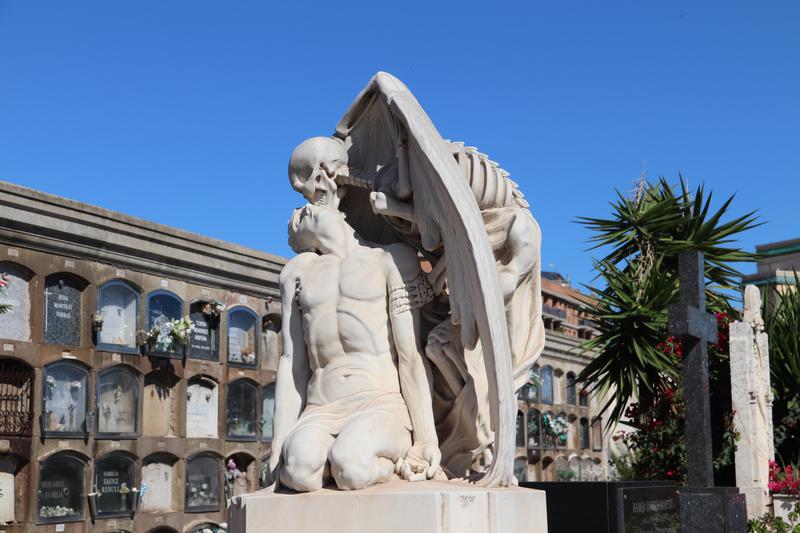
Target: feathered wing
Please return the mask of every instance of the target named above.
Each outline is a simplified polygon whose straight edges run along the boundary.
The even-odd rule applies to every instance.
[[[337,127],[336,136],[347,141],[350,167],[373,173],[392,163],[401,140],[407,143],[408,164],[413,200],[414,227],[399,228],[405,242],[417,239],[416,248],[430,252],[443,249],[446,263],[451,316],[454,323],[460,324],[461,340],[467,348],[474,348],[480,338],[489,387],[491,425],[494,430],[494,461],[481,483],[488,486],[506,486],[513,480],[514,440],[516,405],[512,372],[512,362],[504,303],[492,249],[478,204],[453,155],[428,116],[404,84],[389,74],[380,72],[358,96]],[[369,191],[352,187],[339,206],[347,214],[349,223],[364,237],[374,242],[384,243],[398,240],[398,229],[370,210]]]

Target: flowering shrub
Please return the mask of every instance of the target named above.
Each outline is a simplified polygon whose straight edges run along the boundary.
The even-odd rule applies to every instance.
[[[646,479],[669,480],[681,483],[686,481],[684,403],[680,379],[665,379],[655,395],[644,402],[651,407],[644,408],[638,403],[629,404],[624,414],[625,423],[638,431],[616,434],[612,439],[622,442],[630,453],[629,457],[612,458],[612,463],[618,472],[624,472],[633,479]],[[714,428],[715,470],[718,474],[732,465],[738,434],[733,426],[733,413],[730,406],[730,383],[728,361],[728,326],[731,320],[730,314],[720,312],[716,314],[718,328],[717,344],[709,347],[709,374],[712,405],[712,420],[721,420],[721,424]],[[657,345],[657,349],[672,358],[673,364],[680,368],[684,354],[680,339],[670,336]]]
[[[747,531],[750,533],[800,533],[800,503],[798,503],[788,515],[789,522],[788,524],[780,517],[774,517],[768,513],[757,519],[752,519],[748,521],[748,527]]]
[[[770,461],[769,466],[769,479],[768,488],[774,494],[785,494],[800,497],[800,467],[790,464],[782,468],[776,461]]]

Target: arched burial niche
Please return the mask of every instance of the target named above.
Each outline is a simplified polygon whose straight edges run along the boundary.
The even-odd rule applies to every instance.
[[[566,403],[572,405],[576,405],[577,401],[576,386],[576,377],[575,373],[570,371],[566,375]]]
[[[549,364],[540,369],[540,386],[539,401],[543,404],[547,404],[551,405],[554,403],[553,390],[553,368]]]
[[[256,468],[257,464],[255,458],[245,453],[236,453],[229,456],[225,462],[225,488],[226,498],[242,495],[256,490],[258,473]]]
[[[33,368],[21,361],[11,358],[0,358],[0,435],[6,436],[30,436],[32,432],[33,400],[33,388],[34,372]]]
[[[261,369],[277,370],[277,366],[280,356],[282,348],[282,343],[280,335],[281,325],[281,319],[280,315],[274,314],[268,314],[262,320],[262,362]]]
[[[26,468],[29,464],[28,460],[14,454],[0,453],[0,524],[15,522],[17,517],[25,516],[24,507],[27,499],[27,488],[26,479],[29,475],[30,468]]]
[[[514,474],[518,482],[522,482],[527,481],[526,471],[527,469],[527,457],[517,457],[514,462]]]
[[[178,385],[181,381],[174,373],[171,366],[153,371],[145,375],[144,380],[143,403],[143,436],[158,437],[174,437],[178,435]]]
[[[219,361],[219,332],[221,304],[211,301],[196,301],[191,304],[189,316],[195,330],[190,335],[188,354],[190,358],[213,361]]]
[[[250,367],[256,367],[258,362],[257,359],[257,329],[256,324],[258,320],[258,316],[251,309],[239,306],[231,309],[228,313],[228,362],[234,365]]]
[[[186,438],[218,438],[218,405],[219,388],[217,383],[212,379],[206,376],[196,376],[189,379],[187,389]]]
[[[147,301],[147,316],[148,338],[145,347],[147,355],[166,357],[182,357],[185,345],[181,343],[180,339],[173,334],[173,325],[182,318],[182,300],[175,294],[165,290],[157,290],[148,294]]]
[[[188,459],[186,463],[186,479],[185,512],[194,512],[216,511],[220,509],[221,501],[220,479],[222,474],[220,460],[218,456],[207,453],[200,453]]]
[[[226,411],[227,427],[226,435],[229,440],[236,440],[245,441],[256,440],[258,436],[257,430],[258,412],[258,386],[249,379],[240,379],[228,384],[227,389],[227,407]]]
[[[84,366],[76,362],[58,361],[43,368],[42,409],[41,424],[45,437],[71,438],[83,438],[89,433],[89,426],[87,418],[89,394],[89,372]]]
[[[523,412],[518,410],[516,417],[516,430],[515,437],[516,447],[521,448],[525,448],[525,429],[524,416]]]
[[[138,353],[136,340],[139,318],[139,291],[127,282],[119,280],[112,280],[102,285],[98,292],[98,314],[101,321],[97,335],[97,347],[101,350],[116,352]]]
[[[275,383],[271,383],[262,388],[262,394],[261,425],[261,440],[264,442],[271,442],[273,438],[274,430],[275,391]]]
[[[141,494],[139,512],[166,512],[176,510],[175,502],[177,501],[176,486],[177,475],[175,471],[177,460],[175,456],[165,453],[155,453],[144,458],[142,465],[142,475]]]
[[[589,449],[590,445],[590,431],[589,422],[587,418],[581,418],[580,421],[579,445],[581,449],[585,450]]]
[[[31,308],[30,283],[34,273],[20,264],[8,262],[0,262],[0,275],[5,286],[0,289],[0,306],[9,306],[0,321],[0,339],[20,341],[29,341],[31,336],[30,315]]]
[[[95,461],[93,492],[96,513],[97,517],[107,517],[128,516],[133,513],[138,497],[138,486],[136,480],[136,463],[133,457],[124,452],[113,452]]]
[[[61,273],[50,274],[45,278],[43,337],[44,343],[72,346],[79,346],[81,342],[82,308],[83,293],[89,282],[84,279],[69,273]]]
[[[96,399],[97,411],[97,438],[137,438],[138,428],[139,382],[138,375],[131,369],[123,365],[118,365],[106,369],[100,372],[97,377],[97,395]]]
[[[68,522],[84,520],[86,466],[84,460],[69,452],[62,452],[51,456],[40,462],[36,522],[41,523]]]
[[[542,447],[541,414],[538,410],[534,409],[528,411],[527,438],[527,447],[530,449],[537,449]]]

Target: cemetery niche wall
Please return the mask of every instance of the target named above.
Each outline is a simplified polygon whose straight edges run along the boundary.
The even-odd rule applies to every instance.
[[[1,298],[13,308],[0,319],[0,506],[0,528],[10,532],[57,530],[66,533],[120,531],[190,531],[205,523],[218,532],[227,519],[224,503],[225,458],[236,457],[247,477],[239,481],[238,490],[253,489],[271,450],[261,413],[271,413],[269,390],[276,376],[269,362],[267,336],[261,329],[277,311],[277,279],[283,263],[280,258],[0,182],[0,200],[12,220],[29,220],[25,233],[0,218],[0,256],[14,260],[0,262],[0,272],[7,272],[10,285]],[[195,328],[185,347],[148,350],[137,334],[188,315]],[[228,439],[228,384],[243,379],[251,385],[244,396],[246,417],[243,438]],[[228,309],[248,309],[246,321],[234,315],[233,329],[243,333],[235,349],[243,364],[228,364]],[[105,242],[124,242],[132,245],[109,261]],[[49,238],[52,227],[73,227],[56,241]],[[187,502],[187,472],[199,491]],[[65,220],[58,205],[72,214]]]

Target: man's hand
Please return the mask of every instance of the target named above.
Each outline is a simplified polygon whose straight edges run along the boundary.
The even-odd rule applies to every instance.
[[[402,469],[402,474],[403,478],[409,481],[414,481],[427,479],[431,479],[440,471],[441,453],[436,444],[414,444],[407,452]]]

